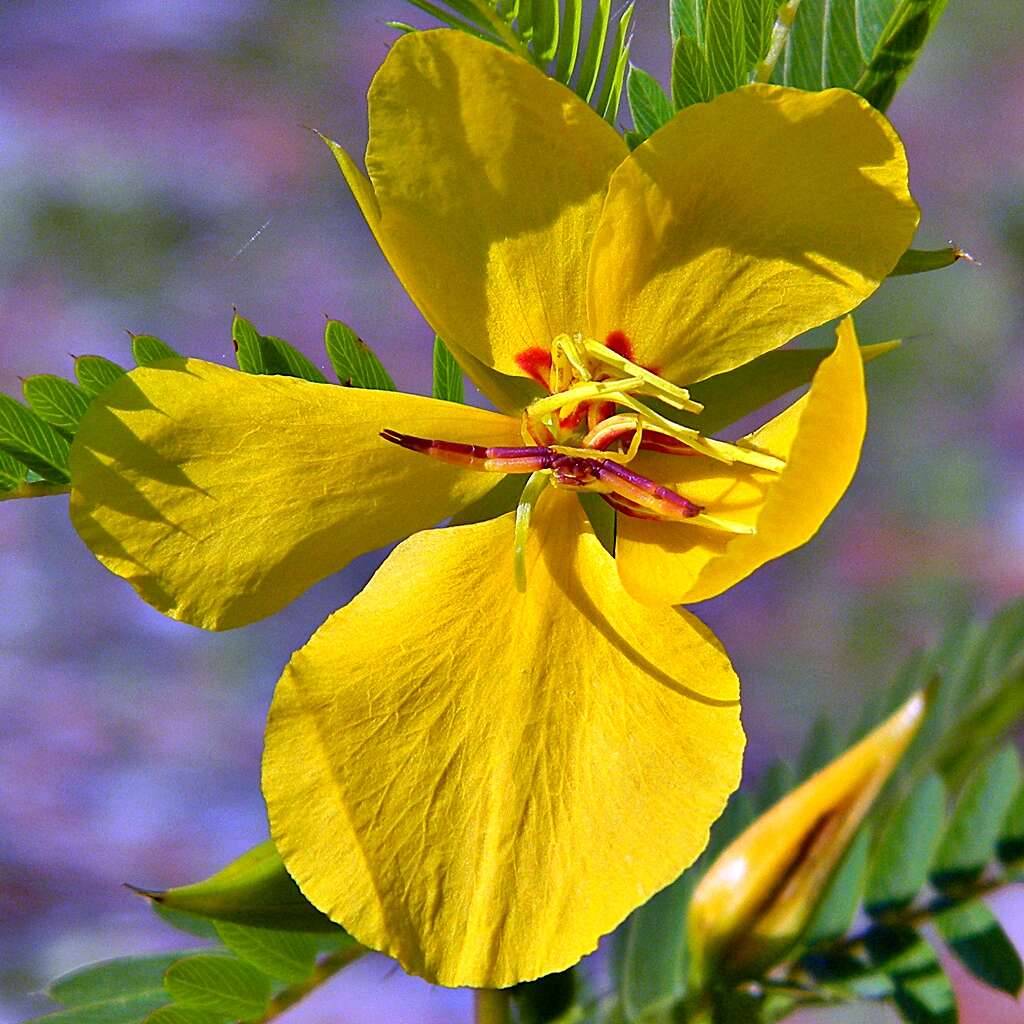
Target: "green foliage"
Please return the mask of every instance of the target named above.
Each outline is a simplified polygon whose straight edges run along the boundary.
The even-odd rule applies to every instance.
[[[164,974],[164,985],[176,1004],[189,1008],[211,1012],[228,1018],[253,1020],[261,1016],[266,1009],[272,992],[271,978],[250,964],[231,958],[199,954],[180,959],[170,966]]]
[[[516,0],[512,3],[495,0],[446,0],[442,3],[433,3],[428,0],[406,0],[412,5],[448,27],[465,32],[520,55],[559,81],[571,87],[612,124],[617,120],[625,77],[629,64],[630,34],[634,4],[627,2],[613,25],[612,0],[598,0],[585,32],[582,0]],[[413,27],[401,22],[389,22],[391,26],[401,31],[416,31]]]
[[[70,479],[68,471],[69,444],[66,437],[36,414],[9,396],[0,393],[0,450],[15,459],[44,480],[60,484],[67,483]]]
[[[252,374],[269,374],[295,377],[317,383],[328,383],[323,374],[307,357],[281,338],[260,335],[251,323],[235,313],[232,326],[232,337],[239,369]]]
[[[88,355],[75,358],[74,367],[78,383],[50,374],[31,375],[22,382],[27,407],[8,395],[0,394],[0,498],[41,496],[67,490],[70,444],[91,401],[128,371],[102,356]],[[329,383],[321,371],[304,355],[281,338],[261,335],[252,323],[236,313],[231,326],[238,368],[247,373],[291,376],[322,384]],[[343,385],[395,391],[395,384],[377,357],[347,326],[336,320],[328,320],[325,333],[325,349]],[[138,366],[158,365],[164,359],[182,358],[170,345],[153,335],[131,335],[131,351]],[[461,401],[461,370],[447,351],[441,364],[435,350],[435,374],[442,371],[451,401]]]
[[[173,358],[180,358],[179,354],[170,346],[157,337],[149,335],[132,335],[131,340],[131,347],[133,356],[138,366],[149,366],[164,359]]]
[[[462,370],[443,341],[436,336],[433,357],[433,380],[432,393],[435,398],[446,401],[457,403],[462,403],[464,398],[464,383]]]
[[[116,381],[126,373],[125,369],[118,364],[102,356],[90,355],[76,357],[74,364],[75,374],[81,387],[91,398],[96,396],[108,386]]]
[[[307,933],[252,927],[222,921],[216,926],[221,942],[242,960],[257,968],[273,978],[292,983],[300,983],[306,981],[312,973],[318,948],[315,936]]]
[[[945,6],[946,0],[803,0],[773,79],[778,83],[813,90],[836,86],[851,89],[863,96],[878,109],[884,111],[905,79]]]
[[[338,320],[327,320],[325,332],[325,345],[328,356],[341,383],[348,386],[390,391],[397,390],[394,382],[378,358],[350,327]]]
[[[73,436],[90,402],[90,397],[82,388],[63,378],[46,374],[29,376],[23,382],[23,394],[30,408],[35,414],[68,437]]]

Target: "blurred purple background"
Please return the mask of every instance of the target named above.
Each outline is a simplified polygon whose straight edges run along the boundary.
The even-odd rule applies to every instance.
[[[322,366],[322,314],[344,318],[370,340],[405,390],[428,390],[432,336],[392,277],[323,147],[302,126],[317,127],[359,153],[365,141],[365,90],[393,35],[384,18],[410,16],[401,1],[95,0],[74,3],[7,0],[0,19],[0,390],[19,394],[19,376],[42,372],[71,375],[71,354],[97,353],[130,364],[126,329],[157,334],[183,352],[229,363],[232,304],[264,331],[286,337]],[[856,485],[813,543],[699,610],[726,644],[744,681],[751,778],[773,755],[789,755],[821,709],[851,724],[865,695],[885,687],[901,659],[960,611],[986,613],[1024,590],[1024,363],[1022,290],[1024,251],[1024,14],[1019,0],[954,1],[890,115],[909,149],[914,190],[924,212],[917,245],[934,248],[951,239],[971,249],[984,264],[889,282],[857,320],[862,340],[914,339],[871,370],[871,429]],[[380,559],[367,556],[269,621],[217,637],[162,619],[95,563],[68,526],[64,498],[0,505],[0,1024],[49,1008],[37,992],[49,978],[92,959],[174,947],[182,941],[121,888],[122,881],[162,887],[201,878],[266,835],[257,773],[264,712],[281,667],[324,618],[354,594]],[[380,958],[356,966],[294,1015],[306,1021],[424,1022],[468,1020],[468,998],[405,979]],[[665,78],[668,61],[663,0],[639,0],[634,60]],[[968,984],[966,1021],[1024,1021],[1024,1008]],[[1008,896],[996,908],[1024,943],[1023,904]],[[888,1019],[862,1008],[827,1020]]]

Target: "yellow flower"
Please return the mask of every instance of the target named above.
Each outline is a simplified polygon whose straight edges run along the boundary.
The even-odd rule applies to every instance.
[[[630,156],[618,134],[571,93],[517,58],[456,32],[412,34],[394,45],[370,91],[369,179],[338,146],[333,150],[384,252],[421,310],[501,414],[405,395],[327,387],[289,378],[254,377],[192,359],[136,371],[104,393],[85,418],[72,453],[72,521],[97,556],[165,614],[211,629],[231,628],[270,614],[357,555],[407,536],[357,598],[329,619],[286,668],[270,710],[263,782],[275,844],[307,897],[366,944],[394,955],[407,969],[449,985],[500,987],[566,967],[696,858],[739,775],[743,744],[736,678],[721,647],[700,623],[671,605],[713,595],[810,536],[844,491],[857,461],[866,416],[861,361],[849,322],[805,397],[735,445],[704,437],[663,417],[664,407],[696,410],[682,385],[730,369],[855,306],[881,282],[908,244],[916,222],[901,144],[884,120],[853,95],[753,86],[684,112]],[[486,494],[501,477],[478,469],[537,471],[549,482],[524,533],[511,514],[472,526],[427,530]],[[595,490],[619,511],[617,564],[595,537],[572,490]]]

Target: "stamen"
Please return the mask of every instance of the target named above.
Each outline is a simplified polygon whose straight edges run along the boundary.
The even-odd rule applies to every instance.
[[[592,339],[583,339],[582,344],[587,354],[599,362],[621,373],[640,378],[652,396],[660,398],[668,404],[683,411],[698,413],[704,409],[702,404],[691,399],[687,390],[669,382],[610,348]]]
[[[550,474],[546,472],[535,472],[529,478],[523,490],[516,510],[514,536],[514,573],[517,590],[525,594],[527,581],[526,574],[526,549],[530,522],[534,507],[540,496],[551,480]]]
[[[628,448],[626,452],[609,452],[598,449],[584,441],[584,447],[579,448],[559,445],[552,445],[551,450],[556,453],[580,458],[599,458],[621,464],[626,464],[632,461],[639,451],[643,437],[643,428],[639,417],[627,417],[633,421],[630,429],[633,435]]]

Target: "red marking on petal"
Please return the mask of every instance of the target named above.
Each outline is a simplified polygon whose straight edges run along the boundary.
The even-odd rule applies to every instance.
[[[552,363],[550,352],[539,347],[532,347],[519,353],[514,357],[514,361],[526,374],[550,391],[550,374]]]
[[[655,374],[659,372],[656,366],[640,363],[636,357],[632,342],[628,336],[622,330],[614,330],[607,335],[605,342],[606,347],[634,363],[641,366]]]
[[[614,330],[607,335],[605,343],[608,348],[635,363],[633,347],[629,338],[622,330]]]

